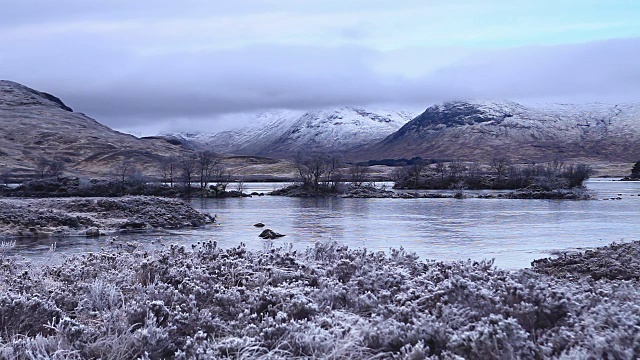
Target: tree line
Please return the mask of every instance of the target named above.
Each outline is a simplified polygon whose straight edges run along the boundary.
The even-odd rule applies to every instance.
[[[189,195],[196,191],[218,194],[226,191],[227,186],[232,180],[231,172],[222,163],[222,156],[210,150],[196,151],[189,155],[178,157],[164,157],[157,161],[155,176],[144,173],[139,163],[132,159],[122,159],[114,163],[109,169],[107,175],[111,187],[116,187],[120,194],[131,193],[133,188],[138,188],[153,182],[172,189],[185,195]],[[64,178],[66,169],[65,162],[57,159],[53,160],[42,157],[36,159],[33,171],[33,176],[20,176],[9,171],[0,172],[1,181],[6,185],[27,180],[53,180],[58,181]],[[92,182],[97,185],[97,180]]]
[[[209,150],[203,150],[187,156],[177,157],[166,157],[159,163],[158,173],[161,183],[171,188],[178,187],[187,194],[190,194],[196,190],[205,191],[212,191],[217,194],[226,191],[227,186],[232,179],[231,173],[222,163],[222,157],[218,154]],[[123,160],[112,167],[112,179],[119,183],[124,188],[127,184],[144,183],[147,179],[133,161],[129,160]]]
[[[412,165],[396,169],[393,174],[393,178],[396,188],[423,189],[517,189],[531,187],[536,187],[543,190],[550,190],[576,187],[581,186],[593,173],[592,168],[585,164],[567,164],[558,160],[542,164],[528,164],[522,165],[512,164],[507,158],[495,158],[488,164],[482,164],[475,162],[467,163],[457,160],[432,164],[424,162],[417,162]]]

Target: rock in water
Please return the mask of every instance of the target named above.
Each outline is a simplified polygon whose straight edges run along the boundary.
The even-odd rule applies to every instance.
[[[286,235],[277,233],[270,229],[264,229],[259,236],[260,237],[264,239],[274,239],[285,236]]]
[[[85,231],[85,236],[90,237],[98,237],[101,235],[99,229],[94,227],[95,228],[90,228]]]
[[[258,227],[260,228],[265,226],[266,225],[260,222],[255,224],[254,223],[254,227]]]

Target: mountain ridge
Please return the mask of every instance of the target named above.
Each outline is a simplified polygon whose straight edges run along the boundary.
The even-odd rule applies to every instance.
[[[425,158],[467,159],[475,161],[486,161],[498,157],[508,157],[518,161],[550,161],[558,158],[609,161],[633,161],[640,156],[640,103],[610,104],[597,103],[581,104],[549,104],[525,105],[510,101],[452,101],[430,107],[388,137],[359,151],[354,157],[359,159],[376,158],[395,158],[419,156]]]
[[[274,111],[257,114],[253,122],[238,129],[209,134],[205,133],[197,134],[178,133],[164,134],[164,136],[182,139],[195,148],[209,147],[220,152],[280,158],[293,157],[299,152],[344,152],[384,138],[415,116],[414,112],[406,111],[368,109],[346,106],[342,107],[307,111],[287,110]]]
[[[64,164],[68,172],[88,174],[99,176],[109,176],[113,166],[118,162],[133,159],[142,170],[154,167],[164,157],[183,153],[182,146],[168,143],[165,139],[145,140],[116,131],[81,113],[75,112],[58,98],[50,94],[38,91],[18,83],[6,80],[0,80],[0,168],[4,174],[9,174],[14,177],[31,177],[41,161],[58,161]]]

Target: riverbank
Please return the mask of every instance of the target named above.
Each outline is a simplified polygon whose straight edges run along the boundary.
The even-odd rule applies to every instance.
[[[335,243],[319,243],[303,253],[267,246],[261,251],[248,251],[243,247],[221,249],[209,241],[189,251],[176,245],[162,250],[141,249],[70,256],[58,265],[36,266],[9,258],[0,258],[0,311],[3,315],[0,324],[7,335],[0,338],[0,358],[15,358],[64,356],[68,358],[198,358],[404,358],[411,359],[496,358],[549,359],[590,357],[635,358],[640,355],[636,337],[640,314],[640,289],[638,281],[598,280],[582,275],[570,280],[529,270],[507,271],[495,268],[490,261],[466,261],[446,262],[424,261],[399,249],[386,254],[346,248]],[[617,252],[629,249],[617,247],[605,250]],[[638,262],[628,265],[638,269]],[[628,245],[637,250],[638,243]]]
[[[146,182],[142,181],[128,182],[121,182],[105,180],[70,177],[61,177],[29,181],[12,187],[8,186],[0,186],[0,196],[5,197],[34,198],[46,198],[51,197],[55,198],[70,197],[119,197],[127,195],[132,196],[154,196],[172,198],[181,198],[185,199],[197,197],[227,198],[240,197],[249,197],[250,195],[234,190],[226,191],[226,185],[209,185],[202,188],[198,185],[192,184],[191,188],[180,184],[168,184],[157,182]]]
[[[186,227],[198,227],[214,222],[214,218],[206,214],[200,213],[181,200],[144,196],[126,196],[117,198],[78,198],[0,199],[0,236],[9,237],[35,237],[81,235],[94,237],[99,235],[126,231],[156,229],[160,228],[171,229]]]
[[[428,198],[456,198],[507,199],[543,199],[566,200],[587,200],[595,198],[585,187],[576,187],[569,189],[562,189],[548,190],[532,187],[501,193],[480,193],[476,192],[470,193],[463,190],[453,190],[449,193],[417,191],[391,191],[383,187],[369,186],[348,187],[344,186],[335,190],[321,189],[317,192],[306,188],[300,184],[295,184],[273,191],[269,195],[277,196],[300,197],[331,197],[354,198],[392,198],[405,199]]]

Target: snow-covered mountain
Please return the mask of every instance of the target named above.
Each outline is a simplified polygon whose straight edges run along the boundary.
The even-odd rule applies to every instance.
[[[430,107],[423,113],[383,140],[358,152],[355,156],[360,159],[413,157],[473,160],[488,160],[498,157],[506,157],[514,160],[533,161],[546,161],[556,159],[580,159],[584,160],[629,162],[640,160],[640,103],[622,104],[603,104],[597,103],[583,104],[525,105],[509,101],[456,101]]]
[[[375,110],[352,107],[341,107],[341,108],[307,111],[282,110],[257,114],[250,124],[239,129],[212,134],[206,133],[188,133],[166,134],[164,135],[179,139],[195,148],[207,147],[217,152],[264,156],[277,158],[292,157],[301,152],[321,151],[331,153],[348,151],[380,140],[397,130],[414,117],[418,113],[409,111]]]

